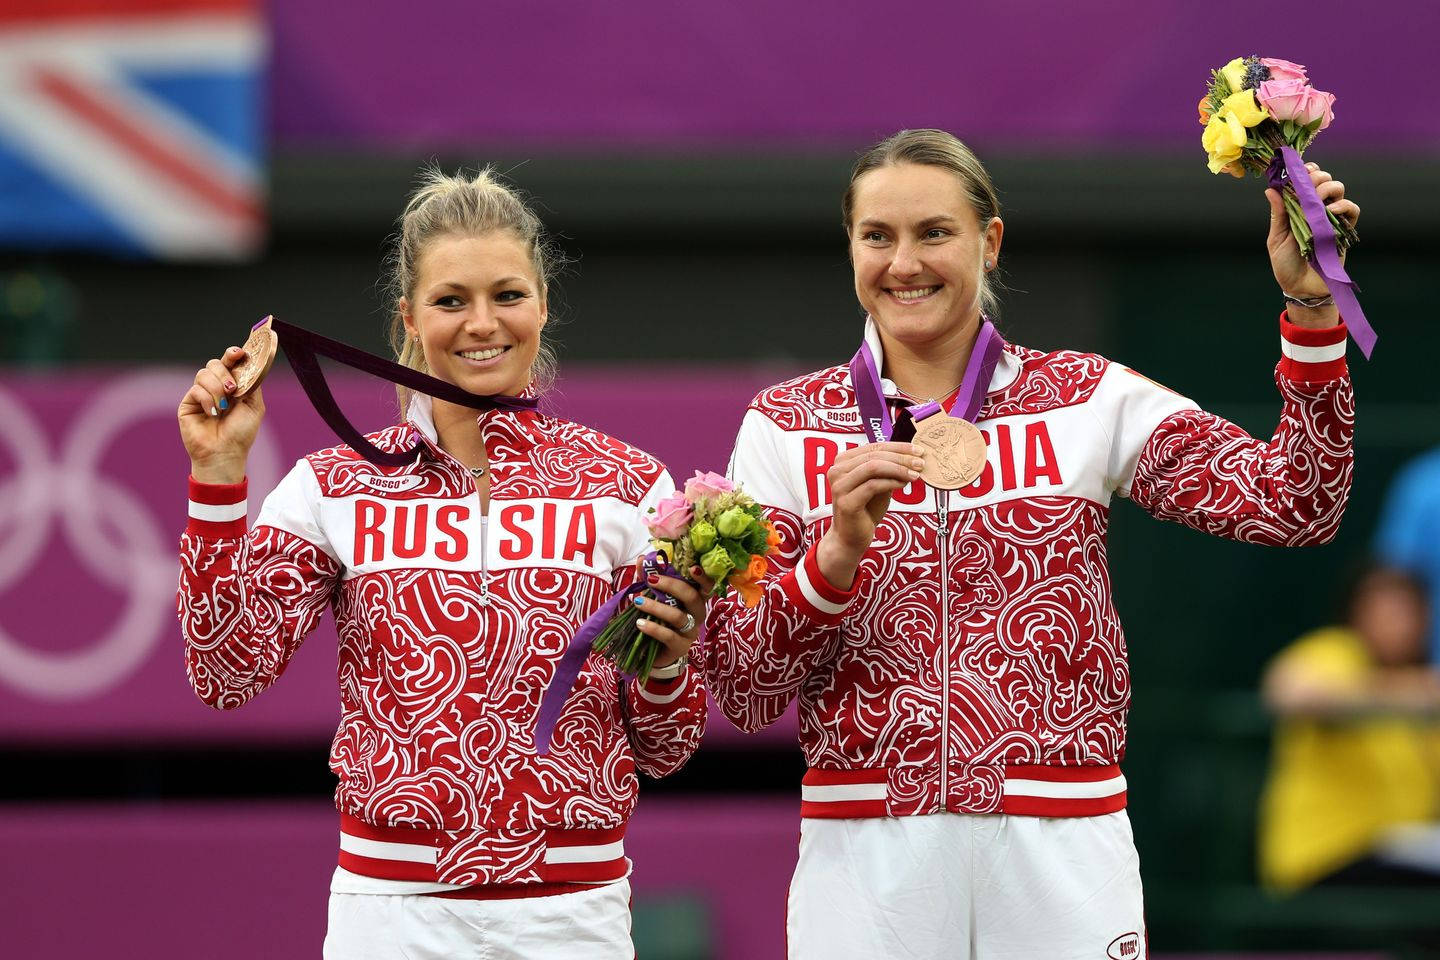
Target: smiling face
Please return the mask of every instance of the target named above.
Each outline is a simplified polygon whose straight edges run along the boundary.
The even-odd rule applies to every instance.
[[[982,281],[987,261],[993,265],[998,257],[1004,226],[997,217],[982,226],[960,180],[952,171],[932,165],[903,163],[879,167],[864,174],[854,183],[850,246],[857,298],[877,325],[884,340],[901,343],[922,353],[973,335],[979,324]]]
[[[476,236],[442,235],[426,245],[417,262],[415,288],[399,304],[407,334],[419,340],[429,372],[472,393],[484,395],[519,395],[530,382],[532,365],[540,349],[540,333],[547,319],[546,300],[527,244],[507,229]]]

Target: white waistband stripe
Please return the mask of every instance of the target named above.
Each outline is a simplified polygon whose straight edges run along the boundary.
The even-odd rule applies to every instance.
[[[1316,363],[1336,360],[1346,356],[1346,342],[1342,341],[1338,343],[1326,346],[1305,346],[1292,343],[1282,338],[1282,354],[1288,358],[1302,362]]]
[[[856,784],[802,785],[802,800],[810,802],[829,802],[875,800],[886,800],[888,786],[884,783],[861,783]]]
[[[624,855],[623,842],[618,840],[608,844],[583,846],[546,846],[544,862],[548,864],[583,863],[600,863],[619,859]]]
[[[247,514],[247,501],[242,501],[238,503],[220,505],[200,503],[190,500],[188,510],[188,516],[193,519],[212,522],[227,522],[245,518]]]
[[[1058,782],[1023,779],[1007,779],[1004,783],[1004,795],[1009,796],[1022,796],[1064,799],[1098,798],[1114,796],[1126,790],[1126,779],[1121,775],[1107,780],[1088,782]]]
[[[805,599],[814,607],[824,613],[832,615],[840,613],[845,610],[845,605],[834,603],[823,598],[816,590],[811,581],[805,568],[805,563],[803,561],[795,567],[796,581]]]
[[[430,846],[371,840],[352,836],[342,832],[340,836],[340,849],[353,855],[375,859],[433,864],[437,863],[438,855],[437,849]]]

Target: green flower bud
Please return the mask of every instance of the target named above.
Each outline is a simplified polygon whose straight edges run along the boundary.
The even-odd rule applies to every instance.
[[[690,530],[689,535],[691,543],[696,551],[703,554],[714,546],[718,532],[712,524],[703,521],[693,525]]]
[[[720,535],[729,538],[737,538],[743,535],[753,520],[741,507],[733,507],[720,514],[716,521],[716,526]]]
[[[705,574],[713,580],[718,581],[728,573],[734,566],[728,551],[722,546],[715,546],[700,557],[700,565]]]

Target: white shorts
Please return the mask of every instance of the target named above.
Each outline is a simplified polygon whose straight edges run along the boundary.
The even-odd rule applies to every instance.
[[[1138,859],[1128,818],[1123,811],[1099,816],[1068,818],[957,814],[861,819],[803,819],[798,863],[789,894],[787,933],[790,960],[873,960],[887,957],[920,960],[1104,960],[1143,960],[1147,953]]]
[[[523,899],[473,900],[414,895],[330,893],[329,924],[323,950],[325,960],[575,960],[635,960],[631,937],[630,888],[627,879],[579,892]]]

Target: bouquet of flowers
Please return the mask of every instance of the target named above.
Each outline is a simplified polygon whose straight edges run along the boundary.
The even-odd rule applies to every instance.
[[[697,566],[714,582],[713,596],[725,597],[733,587],[747,607],[757,604],[762,593],[760,583],[769,568],[769,557],[779,543],[779,534],[763,516],[761,506],[722,475],[696,472],[681,491],[659,502],[644,521],[651,534],[655,552],[650,562],[666,575],[688,579],[685,573]],[[638,630],[637,623],[642,613],[634,603],[625,603],[596,638],[592,649],[613,660],[622,671],[638,676],[642,682],[648,677],[661,644]],[[644,594],[676,607],[678,603],[670,595],[646,588]]]
[[[1205,128],[1202,139],[1212,173],[1226,172],[1240,179],[1248,172],[1270,179],[1280,190],[1293,234],[1304,257],[1314,260],[1314,233],[1293,184],[1294,170],[1285,178],[1284,147],[1299,155],[1333,119],[1334,95],[1311,86],[1305,67],[1285,60],[1251,56],[1234,59],[1213,73],[1206,95],[1199,102],[1199,121]],[[1324,210],[1334,232],[1338,255],[1342,255],[1358,238],[1352,226]]]

